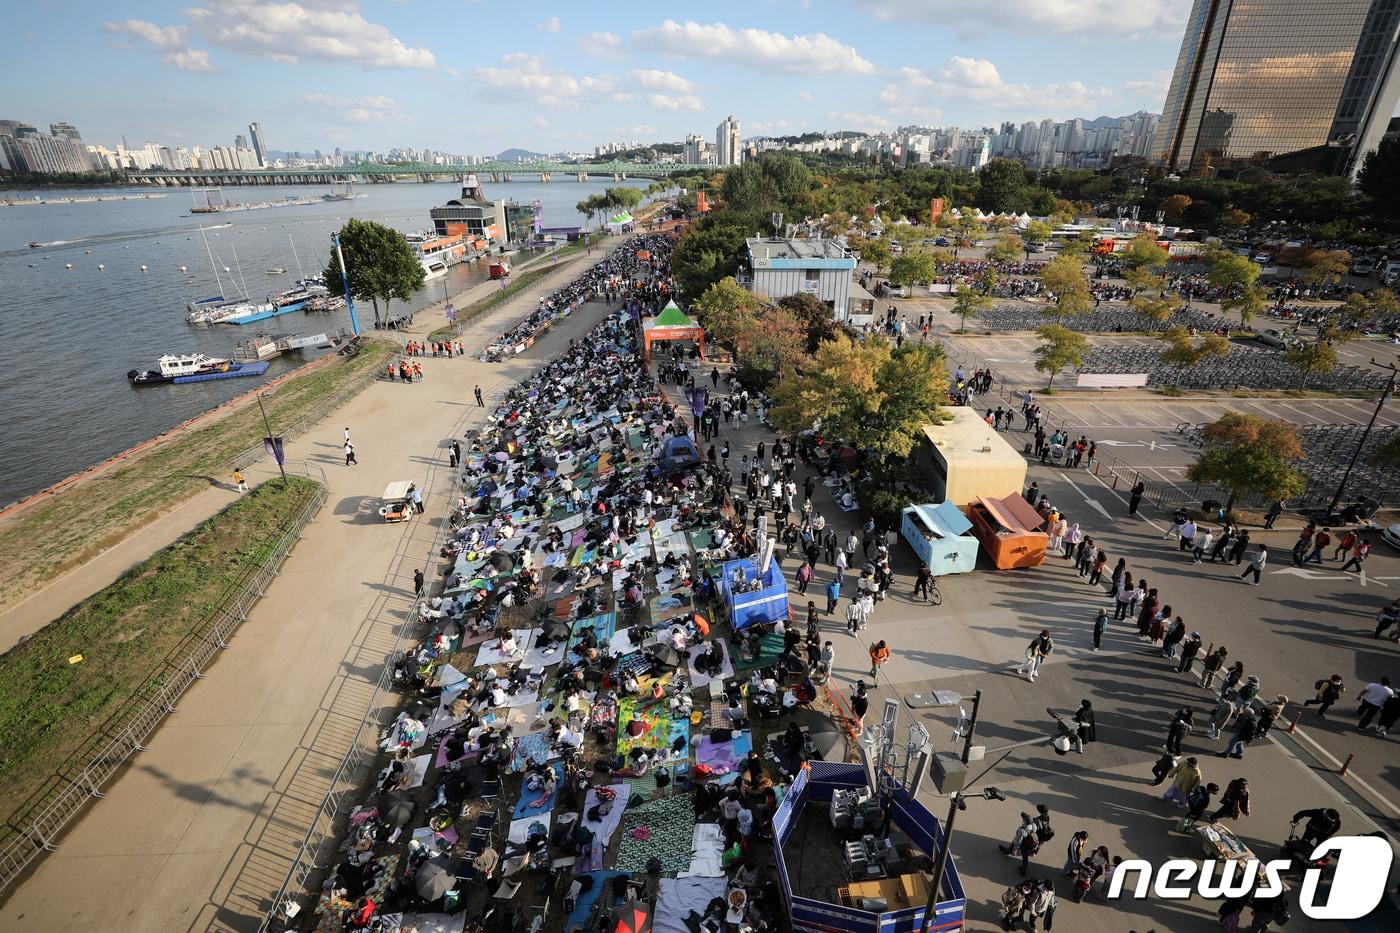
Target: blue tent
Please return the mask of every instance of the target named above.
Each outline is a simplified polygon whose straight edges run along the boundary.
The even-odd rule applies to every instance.
[[[697,448],[692,440],[687,437],[673,437],[666,441],[660,460],[660,468],[663,474],[671,474],[698,466],[702,462]]]
[[[787,584],[776,559],[770,561],[767,572],[760,574],[754,560],[738,559],[723,563],[722,595],[733,630],[738,631],[755,624],[769,624],[788,617],[788,605]],[[756,579],[760,585],[751,590],[743,583]]]

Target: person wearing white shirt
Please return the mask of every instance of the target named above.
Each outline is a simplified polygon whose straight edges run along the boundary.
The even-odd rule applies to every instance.
[[[1358,728],[1364,731],[1369,728],[1372,720],[1386,702],[1394,693],[1390,679],[1386,677],[1382,677],[1379,682],[1372,682],[1365,685],[1356,697],[1361,702],[1358,711]]]

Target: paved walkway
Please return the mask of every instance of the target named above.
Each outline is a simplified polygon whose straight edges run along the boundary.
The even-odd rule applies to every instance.
[[[116,581],[126,570],[168,545],[202,521],[224,509],[237,497],[229,477],[222,477],[223,482],[200,491],[77,568],[50,582],[46,587],[0,613],[0,653],[7,650],[19,641],[53,621],[73,606]],[[533,289],[486,317],[490,324],[482,323],[467,336],[492,336],[505,328],[506,322],[519,319],[533,309],[538,290]],[[446,323],[442,315],[444,301],[417,315],[416,326],[404,331],[369,332],[373,337],[392,338],[404,335],[422,336]],[[466,307],[495,293],[499,286],[494,282],[484,282],[452,298],[457,307]],[[596,260],[601,248],[596,248],[594,257],[574,255],[558,266],[574,274]],[[521,265],[517,271],[527,271],[551,260],[545,258]],[[465,336],[462,342],[472,356],[479,342],[468,342]],[[546,281],[567,278],[562,272]],[[547,291],[542,281],[537,288]]]
[[[204,680],[196,684],[134,762],[0,909],[0,929],[68,930],[91,926],[136,931],[255,930],[269,908],[340,761],[354,736],[412,594],[412,572],[426,564],[451,488],[445,446],[485,413],[471,402],[473,384],[493,397],[587,330],[604,309],[592,304],[569,318],[526,353],[500,364],[481,364],[471,357],[422,360],[426,381],[417,385],[377,382],[316,428],[289,444],[288,457],[320,465],[328,475],[330,499],[267,593]],[[426,517],[400,525],[386,525],[377,517],[378,494],[389,481],[411,478],[427,484]],[[532,289],[468,328],[462,343],[473,347],[534,308],[538,295]],[[598,260],[598,251],[563,263],[538,289],[543,293]],[[360,465],[343,466],[341,430],[350,429]],[[262,463],[250,475],[255,483],[274,473]],[[422,320],[424,332],[440,322]]]

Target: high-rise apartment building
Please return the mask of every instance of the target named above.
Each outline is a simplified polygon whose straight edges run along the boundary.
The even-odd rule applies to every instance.
[[[1400,97],[1400,0],[1194,0],[1154,143],[1152,155],[1173,170],[1205,173],[1266,162],[1278,168],[1354,174],[1380,139]]]
[[[56,137],[65,138],[72,142],[78,143],[82,142],[81,135],[75,126],[69,123],[63,122],[50,124],[50,134]]]
[[[716,164],[721,165],[739,165],[743,159],[743,150],[740,125],[731,115],[721,122],[717,128],[716,147]]]
[[[254,152],[258,162],[258,167],[266,167],[271,164],[260,124],[260,122],[251,122],[249,126],[249,134]]]

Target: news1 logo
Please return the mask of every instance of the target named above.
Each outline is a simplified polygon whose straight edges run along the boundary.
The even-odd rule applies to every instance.
[[[1188,900],[1194,891],[1207,899],[1240,897],[1253,891],[1265,899],[1283,893],[1284,887],[1280,876],[1291,864],[1288,859],[1270,860],[1170,860],[1155,869],[1148,861],[1125,859],[1114,873],[1106,897],[1113,900],[1123,894],[1130,872],[1137,874],[1130,895],[1139,899],[1148,896],[1149,885],[1154,896],[1169,900]],[[1384,894],[1394,854],[1387,840],[1378,836],[1335,837],[1318,844],[1309,857],[1310,863],[1335,854],[1335,868],[1325,902],[1319,902],[1318,888],[1323,869],[1315,867],[1305,869],[1299,893],[1299,907],[1308,918],[1319,920],[1356,920],[1374,911]]]

